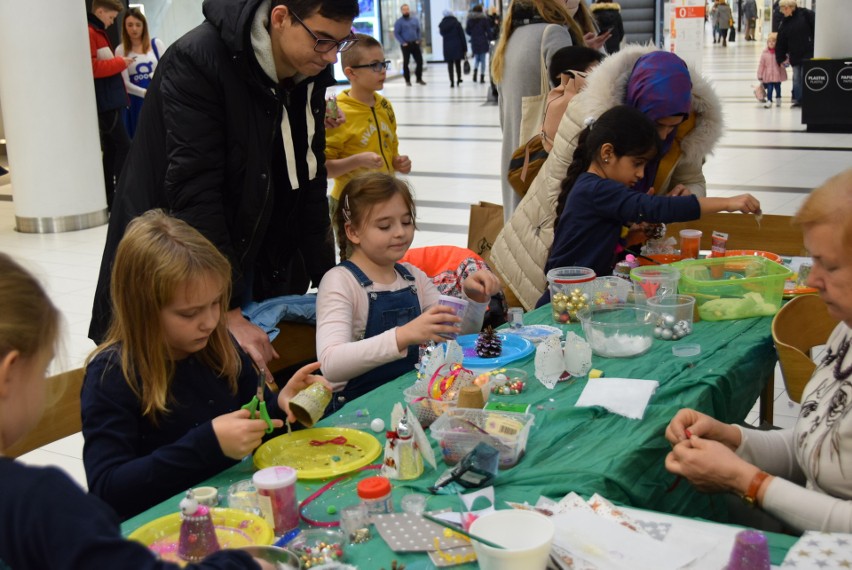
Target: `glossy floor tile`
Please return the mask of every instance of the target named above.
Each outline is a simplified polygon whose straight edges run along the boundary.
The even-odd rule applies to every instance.
[[[396,110],[401,152],[411,157],[414,169],[408,178],[416,193],[420,231],[416,234],[414,246],[442,244],[466,246],[469,204],[482,200],[500,202],[499,170],[501,137],[497,105],[487,101],[487,86],[466,81],[452,90],[443,63],[427,66],[426,86],[407,87],[401,80],[388,81],[384,93]],[[830,176],[852,165],[852,135],[807,133],[801,123],[801,109],[789,108],[789,81],[782,86],[782,106],[765,109],[751,96],[762,43],[737,41],[724,48],[711,42],[704,47],[703,72],[713,83],[724,106],[726,133],[704,167],[709,196],[751,192],[761,199],[766,213],[791,215],[811,189]],[[14,207],[9,175],[0,179],[0,249],[14,256],[39,276],[64,315],[65,329],[60,354],[53,366],[52,372],[79,367],[94,344],[85,337],[106,227],[53,235],[20,234],[14,231]],[[85,485],[81,459],[82,439],[78,434],[25,456],[27,463],[58,465]],[[775,423],[785,428],[793,425],[799,406],[787,400],[780,374],[776,373]],[[756,408],[748,418],[756,424]]]

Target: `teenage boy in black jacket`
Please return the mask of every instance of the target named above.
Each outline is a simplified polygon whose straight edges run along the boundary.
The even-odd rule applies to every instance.
[[[240,306],[251,300],[260,301],[278,295],[305,293],[311,281],[315,286],[335,262],[326,197],[325,140],[325,90],[335,83],[331,67],[340,51],[353,45],[352,22],[359,12],[357,0],[204,0],[204,22],[176,41],[163,55],[148,91],[134,142],[116,193],[95,298],[89,336],[97,342],[104,338],[111,314],[109,295],[110,270],[118,242],[131,219],[152,208],[162,208],[192,225],[209,239],[231,260],[234,286],[228,314],[229,329],[241,345],[260,366],[277,356],[265,333],[242,317]]]

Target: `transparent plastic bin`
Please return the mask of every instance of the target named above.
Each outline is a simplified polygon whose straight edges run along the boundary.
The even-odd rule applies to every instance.
[[[704,320],[714,321],[757,317],[774,315],[781,306],[785,281],[792,276],[792,270],[765,257],[749,255],[695,260],[686,260],[672,264],[680,269],[681,276],[678,288],[679,293],[694,296],[699,316]]]
[[[431,435],[439,444],[444,462],[448,465],[455,465],[480,442],[484,442],[499,450],[499,469],[506,469],[515,466],[523,455],[534,418],[534,414],[502,412],[486,410],[455,408],[448,411],[435,420],[430,429]]]

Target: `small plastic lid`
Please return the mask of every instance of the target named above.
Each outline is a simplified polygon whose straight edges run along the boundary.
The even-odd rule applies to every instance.
[[[286,487],[294,484],[297,479],[297,475],[296,470],[291,467],[285,466],[275,466],[262,469],[258,471],[253,475],[252,479],[257,489],[276,489]]]
[[[701,353],[701,349],[700,344],[694,343],[685,343],[681,344],[677,344],[672,347],[672,351],[675,356],[680,357],[688,357],[695,356]]]
[[[360,498],[365,499],[376,499],[384,497],[391,492],[391,483],[387,478],[379,476],[372,476],[364,479],[357,484],[357,493]]]

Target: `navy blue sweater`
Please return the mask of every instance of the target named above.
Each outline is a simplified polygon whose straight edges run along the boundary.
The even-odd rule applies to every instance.
[[[98,354],[88,366],[81,395],[82,431],[85,439],[83,459],[90,491],[115,509],[123,519],[139,513],[209,478],[238,462],[224,455],[213,430],[212,419],[237,410],[256,394],[257,374],[249,358],[241,350],[242,368],[236,396],[231,393],[226,379],[219,377],[193,355],[176,363],[168,404],[171,413],[159,416],[157,426],[141,414],[141,403],[122,376],[118,349]],[[266,399],[270,416],[284,418],[277,405],[277,398],[267,390]]]
[[[666,223],[699,219],[701,212],[697,196],[669,197],[652,196],[635,191],[620,183],[587,172],[579,176],[569,195],[564,209],[557,223],[553,242],[545,268],[546,272],[553,268],[569,266],[578,266],[592,268],[598,276],[611,275],[614,264],[614,256],[623,224],[634,222]],[[550,302],[550,289],[546,289],[536,307]]]
[[[168,569],[178,570],[179,566],[161,561],[143,545],[122,538],[117,517],[111,509],[96,498],[86,494],[58,469],[29,467],[6,458],[0,458],[0,530],[0,567],[15,570],[36,569],[67,570],[118,568],[139,570]],[[259,567],[247,553],[234,550],[215,553],[197,565],[186,565],[187,569],[207,570],[254,569]]]

